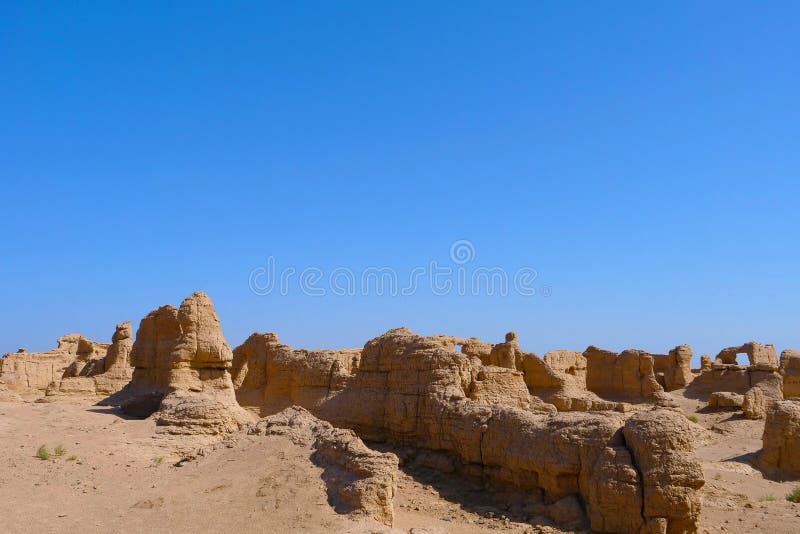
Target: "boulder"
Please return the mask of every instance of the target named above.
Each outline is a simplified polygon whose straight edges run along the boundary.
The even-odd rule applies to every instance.
[[[739,409],[742,407],[744,400],[744,396],[740,394],[729,392],[713,392],[708,399],[708,408],[735,408]]]

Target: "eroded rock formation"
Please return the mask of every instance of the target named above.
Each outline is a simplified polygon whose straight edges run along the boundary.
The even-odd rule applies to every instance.
[[[155,411],[155,420],[161,432],[184,434],[204,433],[215,434],[234,431],[252,420],[252,416],[238,405],[229,371],[233,355],[222,334],[220,323],[209,297],[205,293],[197,292],[186,298],[178,310],[170,306],[164,306],[150,313],[141,322],[131,354],[131,360],[135,367],[132,380],[125,392],[127,399],[122,404],[123,411],[144,417]]]
[[[0,361],[0,376],[10,389],[24,393],[45,392],[53,383],[58,384],[64,376],[86,376],[103,372],[104,358],[109,345],[95,342],[78,334],[69,334],[58,339],[58,345],[56,349],[46,352],[20,352],[5,355]]]
[[[655,410],[633,421],[629,430],[621,413],[540,413],[533,404],[526,408],[523,376],[513,369],[487,365],[438,337],[424,338],[401,327],[369,341],[349,371],[332,355],[321,357],[279,345],[276,336],[261,334],[248,340],[249,349],[237,347],[237,384],[250,387],[249,399],[264,398],[275,407],[306,399],[309,411],[339,427],[352,429],[363,439],[451,454],[456,469],[467,476],[478,476],[499,486],[513,487],[553,505],[562,502],[551,511],[566,507],[570,498],[582,502],[593,530],[609,532],[638,532],[643,526],[662,525],[671,533],[694,526],[700,507],[693,492],[703,483],[686,437],[674,437],[672,433],[685,431],[683,416],[667,410]],[[332,371],[340,375],[334,380],[328,379],[310,395],[298,393],[303,377],[330,376]],[[676,442],[674,453],[646,445],[652,439],[664,443]],[[516,352],[513,339],[506,342],[506,359]],[[257,379],[249,382],[250,369],[256,369]],[[635,466],[649,466],[642,477]],[[657,437],[650,434],[656,428],[665,435]],[[677,484],[671,486],[667,477],[674,476]],[[627,444],[628,432],[636,446]],[[662,456],[666,460],[663,466],[656,465]]]
[[[654,371],[654,356],[642,350],[626,350],[619,354],[591,346],[583,353],[587,360],[587,374],[586,379],[587,389],[605,398],[636,399],[644,399],[653,398],[655,393],[665,391],[656,379]]]
[[[759,343],[751,341],[737,347],[729,347],[721,350],[716,357],[715,362],[723,364],[737,364],[737,354],[743,354],[747,355],[750,366],[762,366],[770,370],[778,366],[777,354],[774,346],[770,344],[763,346]]]
[[[323,476],[331,503],[337,511],[344,513],[358,513],[365,514],[388,526],[392,526],[394,518],[393,499],[397,489],[398,459],[393,453],[379,453],[368,448],[352,431],[335,428],[330,424],[315,417],[303,408],[293,406],[269,417],[265,418],[250,426],[247,433],[259,435],[282,435],[301,445],[311,445],[315,451],[311,460],[325,468]]]
[[[700,374],[687,386],[686,391],[688,397],[700,399],[707,399],[709,395],[715,392],[728,392],[744,395],[764,381],[764,386],[752,392],[747,407],[753,407],[752,414],[761,413],[759,417],[763,417],[763,408],[755,408],[762,405],[765,398],[773,396],[774,388],[768,385],[774,383],[776,379],[780,379],[778,362],[774,347],[770,345],[763,346],[754,342],[750,342],[738,347],[730,347],[722,350],[712,363],[709,358],[703,360]],[[749,365],[740,365],[736,359],[737,354],[747,354]]]
[[[793,350],[786,350],[782,352],[780,360],[780,372],[783,378],[783,392],[785,398],[800,398],[800,352]]]
[[[800,477],[800,402],[792,401],[777,401],[768,409],[762,441],[763,447],[758,459],[759,465],[767,474],[777,478],[792,477]]]
[[[762,419],[766,417],[767,412],[776,401],[783,400],[783,378],[777,373],[771,373],[760,381],[746,392],[743,398],[742,410],[746,417],[750,419]]]
[[[133,369],[130,362],[130,354],[133,343],[132,339],[131,322],[117,324],[115,332],[112,337],[112,344],[108,346],[102,358],[95,358],[88,361],[77,360],[68,367],[61,379],[50,384],[46,392],[47,396],[72,394],[87,395],[109,395],[118,392],[127,385],[131,378]]]

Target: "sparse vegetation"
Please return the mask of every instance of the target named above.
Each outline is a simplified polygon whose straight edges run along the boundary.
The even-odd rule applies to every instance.
[[[721,480],[721,474],[717,473],[714,477],[714,480]]]
[[[773,494],[769,494],[759,498],[759,502],[773,502],[777,500],[775,496]]]
[[[67,458],[67,461],[75,461],[77,460],[77,456],[76,455],[72,455]]]
[[[687,415],[687,419],[694,423],[698,423],[698,419],[697,417],[693,415],[689,415],[688,417]]]
[[[51,452],[47,449],[46,445],[41,445],[38,449],[36,455],[39,459],[44,460],[49,460],[51,456]]]
[[[786,500],[795,503],[800,503],[800,487],[795,487],[791,492],[786,495]]]
[[[153,458],[152,462],[154,466],[158,466],[162,464],[164,460],[164,458],[160,456],[158,457]]]
[[[57,457],[61,457],[66,453],[66,449],[61,445],[58,445],[54,450],[53,454]]]

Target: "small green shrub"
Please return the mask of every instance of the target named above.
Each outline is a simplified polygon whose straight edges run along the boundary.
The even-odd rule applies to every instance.
[[[800,487],[796,487],[796,488],[786,495],[786,500],[795,503],[800,503]]]
[[[688,416],[687,415],[687,419],[694,423],[698,423],[698,419],[696,416],[692,415]]]
[[[777,500],[775,496],[773,494],[769,494],[759,498],[759,502],[773,502]]]
[[[36,455],[39,459],[44,460],[49,460],[51,456],[51,452],[47,449],[46,445],[41,445],[37,451]]]
[[[77,460],[77,456],[76,455],[72,455],[67,458],[67,461],[75,461]]]
[[[66,452],[66,450],[61,444],[54,449],[54,454],[56,457],[60,457],[64,455]]]
[[[714,480],[721,480],[721,474],[717,473],[714,477]]]
[[[160,456],[159,457],[155,457],[152,461],[154,466],[158,466],[162,464],[164,460],[164,458]]]

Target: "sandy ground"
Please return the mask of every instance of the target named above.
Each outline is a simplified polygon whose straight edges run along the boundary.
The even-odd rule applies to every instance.
[[[777,482],[767,479],[752,464],[755,454],[760,450],[764,424],[764,420],[747,420],[740,411],[705,412],[705,403],[680,397],[681,391],[672,394],[680,399],[681,408],[688,416],[697,418],[697,423],[706,430],[702,438],[696,442],[695,453],[702,464],[706,483],[702,490],[703,500],[700,527],[700,532],[716,533],[723,532],[746,533],[761,532],[795,534],[800,533],[800,504],[792,503],[785,499],[786,494],[800,485],[800,481]]]
[[[560,532],[544,517],[526,517],[506,507],[503,494],[490,495],[483,489],[431,470],[404,468],[396,497],[394,530],[367,519],[337,514],[328,502],[320,468],[309,460],[310,450],[279,436],[237,436],[216,444],[155,435],[153,421],[124,418],[116,409],[92,406],[89,401],[63,399],[53,403],[12,402],[0,404],[0,532],[223,532],[410,532],[417,534],[492,532]],[[800,483],[767,481],[748,461],[759,448],[763,422],[743,419],[739,413],[695,413],[700,403],[683,399],[682,409],[696,416],[700,425],[697,455],[703,464],[706,481],[700,532],[750,532],[800,533],[800,504],[789,503],[783,496]],[[42,444],[52,453],[61,446],[64,453],[43,461],[35,455]]]

